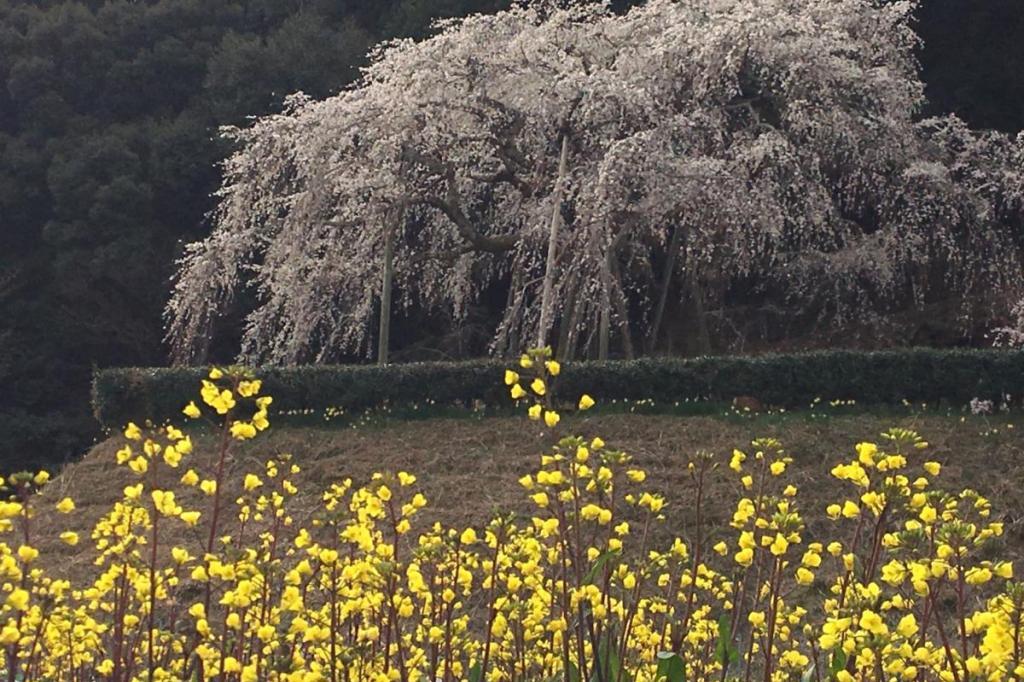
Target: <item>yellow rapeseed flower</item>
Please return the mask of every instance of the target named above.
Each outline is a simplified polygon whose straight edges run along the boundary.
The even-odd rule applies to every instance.
[[[872,610],[866,609],[861,614],[859,620],[859,627],[875,635],[883,636],[888,634],[888,629],[881,617]]]
[[[915,616],[912,614],[906,614],[899,622],[896,629],[901,636],[908,639],[916,635],[919,629]]]
[[[15,588],[7,597],[6,604],[15,610],[23,612],[27,610],[30,598],[29,592],[21,588]]]
[[[261,380],[257,380],[243,381],[239,382],[237,390],[239,395],[243,397],[251,397],[257,395],[261,389],[262,385]]]
[[[775,537],[771,542],[769,546],[769,549],[773,555],[778,556],[785,554],[788,548],[789,544],[788,540],[780,533],[777,533]]]
[[[627,470],[626,474],[630,481],[637,483],[643,483],[646,479],[646,471],[639,469],[630,469],[632,470]]]
[[[230,428],[231,435],[238,440],[246,440],[254,438],[256,436],[257,430],[252,423],[240,421],[234,421]]]
[[[166,464],[175,469],[179,464],[182,458],[182,456],[175,446],[169,445],[165,447],[163,454],[163,458]]]
[[[796,570],[795,578],[797,583],[804,586],[812,584],[814,580],[814,574],[806,568],[801,567]]]
[[[854,675],[880,675],[889,680],[1024,680],[1024,666],[1014,662],[1021,645],[1014,628],[1024,588],[1011,582],[1014,566],[993,554],[988,542],[1004,532],[1001,517],[979,493],[932,490],[928,478],[907,476],[909,455],[881,453],[874,444],[858,443],[856,456],[830,470],[850,490],[823,511],[830,517],[857,519],[848,548],[828,535],[804,544],[803,534],[822,531],[816,519],[803,519],[796,486],[785,480],[790,460],[774,439],[759,439],[750,458],[738,450],[725,460],[746,488],[720,509],[732,508],[730,537],[708,539],[696,564],[681,538],[661,535],[692,512],[663,480],[648,488],[651,477],[599,438],[554,437],[537,470],[518,479],[535,510],[531,518],[497,515],[482,531],[431,524],[416,532],[412,522],[427,502],[411,472],[374,474],[363,486],[345,480],[332,483],[309,505],[294,500],[298,467],[287,454],[264,462],[251,473],[231,473],[240,459],[229,453],[217,480],[227,490],[245,489],[237,499],[211,503],[210,527],[187,531],[162,517],[177,517],[190,528],[208,519],[199,511],[185,511],[162,466],[177,466],[193,445],[179,428],[169,425],[134,434],[141,443],[122,447],[116,458],[148,478],[124,489],[124,498],[94,525],[96,572],[85,583],[51,578],[38,551],[19,540],[36,510],[32,502],[46,475],[16,474],[9,480],[12,498],[0,502],[0,566],[6,615],[0,618],[0,658],[32,662],[31,678],[62,679],[70,668],[88,679],[108,678],[135,660],[135,675],[146,673],[149,626],[160,657],[154,680],[191,679],[185,667],[248,682],[269,674],[282,682],[320,682],[327,674],[382,682],[435,675],[465,680],[485,650],[489,658],[487,679],[557,679],[566,675],[564,650],[577,666],[594,668],[594,644],[576,626],[581,612],[611,638],[623,670],[637,671],[637,680],[652,678],[655,653],[670,639],[697,679],[720,679],[722,664],[705,653],[716,644],[720,614],[737,613],[747,631],[728,672],[741,676],[773,662],[773,681],[804,676],[811,666],[844,654]],[[932,595],[954,594],[967,583],[963,620],[950,599],[953,655],[936,639],[937,617],[918,621]],[[246,430],[253,437],[268,426],[269,396],[258,396],[260,383],[237,374],[224,380],[258,407]],[[527,354],[528,365],[545,364],[520,385],[520,374],[508,369],[504,382],[528,395],[527,381],[561,372],[549,348]],[[213,381],[226,377],[218,370],[200,388],[203,402],[230,411],[236,396]],[[687,467],[695,485],[710,485],[719,464],[697,457]],[[179,482],[215,496],[218,484],[189,469]],[[895,451],[921,440],[912,431],[891,430]],[[558,423],[538,398],[528,414],[552,427]],[[168,540],[176,533],[196,537],[198,556]],[[682,509],[656,533],[669,500]],[[50,531],[68,545],[80,542],[75,531]],[[53,505],[62,513],[76,510],[69,497]],[[844,669],[833,676],[845,682],[856,679]]]

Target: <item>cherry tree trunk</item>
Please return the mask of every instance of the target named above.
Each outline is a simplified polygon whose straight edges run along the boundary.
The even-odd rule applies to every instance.
[[[611,303],[611,252],[609,251],[603,260],[601,271],[601,292],[600,313],[598,335],[598,361],[604,361],[608,360],[610,327]]]
[[[566,288],[568,298],[563,310],[558,338],[557,359],[561,361],[570,361],[574,358],[576,338],[576,329],[578,324],[579,310],[581,305],[579,287],[580,276],[578,272],[573,272]]]
[[[710,331],[704,301],[704,293],[696,275],[692,271],[687,280],[687,284],[693,318],[693,328],[692,347],[695,355],[708,355],[711,351]]]
[[[553,291],[558,235],[561,216],[561,206],[568,161],[568,133],[563,132],[561,138],[561,149],[557,180],[553,193],[548,246],[542,290],[541,309],[538,327],[536,347],[540,348],[546,345],[548,331],[553,313]]]
[[[619,331],[622,338],[622,347],[625,360],[635,360],[635,351],[633,345],[629,322],[629,313],[624,291],[620,284],[617,288],[617,294],[613,299],[619,324]],[[610,265],[610,272],[613,282],[617,283],[621,282],[618,261],[614,256],[615,250],[610,253],[612,259]]]
[[[393,280],[393,269],[394,235],[398,220],[396,218],[395,223],[386,225],[383,274],[381,286],[379,331],[377,356],[379,365],[386,365],[388,360]]]
[[[522,303],[522,268],[514,268],[510,284],[506,306],[506,311],[517,313]],[[521,351],[520,344],[520,329],[518,324],[511,324],[505,327],[503,357],[515,357]]]
[[[658,299],[646,344],[646,352],[652,355],[656,348],[662,322],[678,253],[683,241],[683,228],[677,226],[674,230],[666,253],[666,257]]]

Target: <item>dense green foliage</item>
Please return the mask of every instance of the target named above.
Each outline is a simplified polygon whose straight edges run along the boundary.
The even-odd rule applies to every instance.
[[[182,243],[202,237],[218,179],[217,161],[227,152],[216,133],[219,125],[244,123],[246,116],[273,111],[286,94],[300,89],[320,98],[352,82],[369,46],[387,37],[426,34],[432,18],[505,7],[507,0],[239,0],[224,2],[193,0],[31,0],[0,0],[0,382],[5,387],[0,402],[0,462],[11,465],[33,461],[53,462],[75,455],[94,430],[85,399],[92,367],[164,364],[161,311],[167,295],[167,281]],[[935,113],[954,109],[973,125],[1014,131],[1024,127],[1019,45],[1024,29],[1015,0],[993,0],[952,3],[930,0],[920,10],[924,73]],[[238,328],[227,319],[226,337],[215,342],[212,360],[228,359]],[[399,328],[396,346],[420,341]]]
[[[572,363],[569,371],[555,379],[557,394],[572,401],[586,391],[601,396],[604,401],[651,399],[660,404],[695,400],[728,401],[738,397],[752,397],[768,405],[782,407],[805,406],[809,398],[854,400],[864,404],[896,404],[903,400],[946,404],[962,408],[974,397],[999,401],[1005,394],[1016,394],[1024,383],[1024,351],[909,349],[877,352],[829,351],[749,357],[651,358],[603,363]],[[274,395],[274,414],[310,410],[318,417],[328,410],[360,410],[384,405],[405,406],[429,400],[438,405],[471,404],[478,400],[492,406],[507,403],[505,392],[496,381],[506,364],[495,359],[457,363],[416,363],[386,366],[308,366],[260,371],[267,393]],[[202,368],[128,368],[97,371],[93,386],[93,405],[96,418],[111,429],[149,417],[159,421],[176,418],[207,371]]]

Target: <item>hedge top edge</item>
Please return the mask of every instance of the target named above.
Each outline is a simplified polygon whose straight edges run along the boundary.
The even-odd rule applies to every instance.
[[[864,404],[896,404],[904,400],[964,405],[973,398],[1000,400],[1024,392],[1024,351],[995,349],[943,349],[913,348],[877,351],[835,350],[753,356],[707,356],[691,358],[645,358],[629,361],[575,362],[572,374],[560,381],[599,390],[607,399],[651,399],[669,402],[690,399],[730,400],[738,396],[752,396],[769,404],[785,406],[801,405],[808,395],[853,399]],[[390,365],[329,365],[265,368],[259,372],[278,399],[278,409],[364,408],[418,402],[427,394],[438,404],[482,402],[501,405],[502,397],[494,382],[504,366],[501,359],[482,359],[462,362],[428,362]],[[96,370],[93,379],[92,405],[95,417],[104,427],[117,427],[145,416],[160,420],[176,415],[207,369],[200,367],[156,368],[133,367]]]

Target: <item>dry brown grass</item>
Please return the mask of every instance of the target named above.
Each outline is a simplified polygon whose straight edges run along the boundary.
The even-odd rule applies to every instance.
[[[827,474],[832,465],[851,456],[855,442],[878,439],[879,433],[892,425],[917,429],[931,444],[927,455],[944,463],[943,484],[952,490],[970,486],[991,497],[997,511],[1008,513],[1005,542],[1013,556],[1024,546],[1024,504],[1020,493],[1024,469],[1024,440],[1005,430],[997,436],[983,436],[981,421],[935,416],[902,417],[838,416],[819,421],[793,416],[783,419],[759,418],[744,420],[699,417],[617,415],[564,419],[564,430],[586,436],[601,435],[609,444],[629,452],[649,473],[648,486],[663,491],[671,502],[663,535],[686,535],[693,521],[692,487],[685,467],[689,456],[701,450],[717,453],[724,463],[734,447],[746,448],[754,437],[769,436],[780,439],[795,459],[790,478],[801,490],[800,501],[808,517],[821,518],[825,506],[848,492]],[[319,493],[332,481],[350,477],[357,483],[368,480],[372,472],[405,470],[418,475],[418,485],[431,503],[419,523],[439,522],[452,526],[482,525],[497,510],[529,513],[529,505],[516,479],[535,468],[546,441],[537,425],[522,418],[491,418],[482,420],[442,419],[396,423],[359,429],[274,427],[254,442],[236,448],[229,464],[237,480],[245,471],[261,471],[263,459],[290,452],[304,470],[294,481],[301,487],[296,507],[308,510],[317,503]],[[71,578],[85,575],[94,556],[87,536],[94,523],[121,497],[122,488],[133,480],[132,474],[114,464],[114,452],[123,442],[114,438],[96,446],[84,459],[69,466],[43,491],[35,535],[52,569]],[[710,524],[721,527],[731,514],[736,495],[736,480],[723,465],[709,491]],[[216,448],[210,436],[197,436],[195,452],[184,463],[209,476]],[[46,509],[66,494],[79,506],[74,514],[61,518]],[[82,542],[77,548],[62,546],[54,537],[65,526],[82,533]],[[183,536],[172,539],[198,548],[198,538]],[[191,508],[196,498],[185,498]]]

